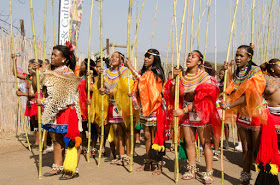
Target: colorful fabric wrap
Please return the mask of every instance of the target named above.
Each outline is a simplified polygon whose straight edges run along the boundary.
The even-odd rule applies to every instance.
[[[159,108],[162,104],[162,94],[161,96],[162,88],[162,80],[161,82],[159,78],[158,80],[160,81],[157,81],[152,71],[150,71],[145,73],[140,77],[139,82],[138,82],[134,85],[137,86],[139,91],[140,99],[142,107],[142,111],[143,115],[147,117],[153,112]]]
[[[165,111],[164,113],[163,109],[161,105],[156,111],[157,117],[157,130],[155,134],[154,143],[152,146],[152,150],[153,149],[160,152],[164,152],[165,150],[164,143],[165,139],[164,137],[165,121],[166,121],[165,116]]]
[[[104,116],[103,120],[105,121],[107,119],[109,107],[109,96],[107,95],[101,95],[99,91],[98,85],[99,81],[99,77],[94,77],[94,82],[96,82],[92,85],[93,89],[91,103],[90,108],[89,119],[91,123],[94,122],[100,127],[102,125],[101,114],[102,116],[101,102],[103,98],[104,106]]]
[[[170,79],[165,83],[163,92],[163,96],[166,103],[167,110],[166,111],[166,118],[165,135],[165,139],[168,140],[171,138],[170,133],[171,128],[175,127],[174,126],[174,119],[173,112],[175,104],[174,97],[172,97],[171,93],[171,89],[172,83],[171,85],[172,79]],[[180,80],[179,83],[179,94],[183,94],[184,92],[184,87],[181,82]],[[179,108],[182,108],[183,106],[184,97],[180,96],[179,99]],[[179,124],[180,122],[180,116],[179,118]]]
[[[246,76],[242,69],[240,77],[234,77],[227,88],[225,92],[228,95],[226,99],[227,102],[230,103],[234,102],[242,96],[245,95],[246,99],[246,103],[232,109],[226,110],[226,122],[231,123],[230,119],[237,113],[243,116],[247,116],[250,118],[255,117],[259,118],[262,124],[266,124],[267,120],[267,112],[265,107],[263,103],[263,99],[262,95],[266,86],[266,82],[264,77],[259,67],[253,66],[250,72]]]
[[[220,138],[221,134],[221,120],[218,113],[216,105],[216,102],[218,98],[219,94],[219,89],[217,85],[217,83],[209,83],[205,82],[198,85],[195,90],[194,105],[199,116],[201,120],[201,122],[205,124],[210,123],[212,124],[212,126],[216,140]]]
[[[257,185],[279,185],[278,174],[280,163],[280,158],[278,152],[277,134],[276,133],[274,120],[273,119],[267,110],[268,115],[267,124],[262,124],[260,143],[258,152],[257,157],[255,161],[258,165],[258,169],[259,173],[255,183]]]
[[[83,121],[88,119],[88,114],[87,103],[87,99],[86,84],[87,80],[86,79],[82,79],[84,80],[81,80],[78,87],[79,93],[79,104],[80,106],[82,119]]]

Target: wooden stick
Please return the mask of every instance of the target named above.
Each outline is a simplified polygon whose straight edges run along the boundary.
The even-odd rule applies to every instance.
[[[273,4],[274,0],[271,0],[271,5],[269,15],[269,20],[267,32],[266,48],[265,53],[265,63],[267,60],[268,47],[269,39],[270,27],[271,19],[271,15],[273,8]]]
[[[25,133],[26,139],[28,146],[29,151],[31,151],[30,143],[29,141],[28,134],[25,122],[24,117],[22,110],[21,102],[19,97],[17,95],[19,109],[22,121],[23,121],[23,125]],[[10,32],[11,39],[12,51],[13,55],[15,52],[13,36],[13,28],[12,15],[12,11],[11,0],[10,1],[10,27],[11,33]],[[16,87],[17,91],[19,87],[18,85],[17,72],[17,68],[16,63],[14,57],[13,60],[14,71]]]
[[[207,57],[206,56],[207,45],[208,35],[208,30],[209,20],[210,10],[211,4],[211,0],[210,1],[208,7],[208,14],[207,18],[206,31],[205,44],[204,55],[204,59]],[[203,59],[203,64],[204,62],[205,60],[204,61]]]
[[[100,0],[100,6],[99,10],[100,12],[99,19],[100,17],[99,24],[100,29],[99,32],[99,41],[100,57],[101,65],[103,68],[103,40],[102,35],[103,37],[103,26],[102,22],[103,18],[102,16],[103,6],[103,2],[104,1]],[[101,137],[99,153],[98,167],[100,166],[101,160],[102,150],[104,142],[104,96],[106,95],[102,95],[101,104],[101,120],[102,124],[101,127]],[[105,87],[104,86],[104,76],[102,72],[101,77],[101,88]]]
[[[231,27],[231,31],[229,36],[229,40],[227,52],[227,56],[226,61],[228,61],[229,60],[230,50],[231,43],[233,30],[234,28],[235,19],[238,5],[239,0],[236,0],[235,3],[234,15],[233,18]],[[223,160],[223,142],[221,142],[221,184],[223,185],[224,183],[224,175]],[[224,130],[225,114],[225,110],[223,110],[222,113],[222,120],[221,141],[223,141]],[[225,70],[224,81],[225,83],[227,80],[227,70]],[[223,101],[227,100],[226,99],[225,93],[224,93],[223,94]],[[223,91],[224,92],[225,92],[226,88],[226,84],[225,86],[224,84]]]
[[[251,42],[253,45],[254,41],[254,18],[255,4],[255,0],[253,0],[252,5],[252,13],[251,28]]]
[[[52,6],[53,20],[53,29],[54,43],[54,47],[56,45],[55,32],[55,24],[54,11],[54,0],[52,0]]]
[[[194,18],[195,4],[195,0],[193,0],[193,4],[192,15],[191,24],[191,28],[190,43],[190,53],[193,49],[193,40],[192,42],[193,36],[193,22]]]
[[[153,28],[151,42],[151,47],[152,49],[153,38],[154,34],[155,24],[157,12],[158,4],[158,0],[157,0],[155,13],[154,17]]]
[[[133,158],[134,150],[134,132],[133,115],[133,110],[132,101],[132,97],[129,97],[130,115],[130,129],[131,133],[130,154],[130,173],[132,173]],[[130,38],[131,26],[131,22],[132,8],[133,0],[129,0],[128,18],[127,29],[127,56],[129,59],[130,55]],[[127,68],[128,71],[127,72],[128,92],[129,94],[131,93],[129,75],[129,69]],[[138,23],[140,23],[140,19],[142,11],[141,9],[141,11]],[[143,3],[142,5],[144,5]],[[142,7],[143,9],[143,6]]]
[[[187,52],[188,54],[187,49],[188,44],[187,46],[188,40],[188,27],[189,13],[189,1],[191,0],[188,0],[187,9],[187,16],[186,20],[187,18],[186,23],[186,30],[185,45],[185,51],[184,60],[185,70],[187,68],[186,64],[187,56]]]
[[[133,52],[134,52],[134,48],[136,44],[138,32],[141,19],[143,9],[145,2],[145,0],[143,0],[140,13],[139,18],[137,22],[136,29],[136,31],[133,44],[132,51]]]
[[[174,117],[174,135],[175,153],[175,163],[174,170],[175,180],[176,184],[178,182],[179,174],[179,170],[178,151],[178,124],[179,122],[178,117]],[[178,45],[176,46],[177,54],[177,67],[178,69],[180,65],[180,61],[181,45],[183,32],[185,19],[186,9],[187,4],[187,0],[185,0],[184,7],[181,24],[180,36]],[[175,110],[179,108],[179,76],[177,76],[176,79],[175,99]],[[176,34],[177,32],[176,17],[176,6],[174,0],[174,8],[175,20],[174,18],[175,24],[175,32]],[[177,38],[177,35],[177,34],[176,35]]]
[[[198,25],[198,29],[197,27],[198,31],[197,44],[197,48],[199,51],[199,45],[200,31],[200,25],[199,23]],[[201,18],[201,0],[199,0],[199,21],[198,21],[200,24]]]
[[[216,75],[215,75],[217,78],[217,20],[216,11],[217,9],[216,0],[215,1],[215,67]]]
[[[34,49],[35,60],[38,64],[38,59],[37,46],[36,42],[35,27],[34,22],[33,5],[33,0],[30,0],[30,7],[31,21],[33,37]],[[39,142],[39,179],[41,178],[42,174],[42,144],[43,143]],[[41,125],[41,106],[38,106],[38,120],[39,140],[40,141],[42,140]],[[40,97],[40,86],[39,75],[39,71],[40,70],[36,69],[36,73],[37,89],[37,96]]]
[[[90,62],[91,54],[90,56],[91,40],[91,36],[92,22],[93,8],[93,4],[94,0],[92,0],[91,3],[90,21],[89,28],[89,32],[88,49],[88,54],[87,69],[88,73],[90,70]],[[88,140],[87,157],[87,161],[89,162],[90,157],[89,153],[90,155],[91,133],[91,126],[90,119],[88,119]],[[90,85],[91,80],[91,76],[89,75],[88,74],[87,81],[87,99],[90,99],[90,89],[91,83]],[[88,116],[90,113],[90,105],[87,105]],[[100,142],[100,146],[99,157],[102,152],[101,149],[102,149],[102,145]],[[100,2],[100,4],[102,4],[102,0]],[[100,163],[100,161],[98,165],[99,167]],[[103,84],[102,82],[101,84]],[[101,57],[102,59],[102,56]]]
[[[78,56],[78,35],[77,22],[76,23],[76,30],[74,31],[76,31],[75,35],[76,39],[75,37],[76,43],[76,50],[75,48],[76,52],[76,56]],[[78,19],[78,0],[76,0],[76,16]],[[75,61],[78,63],[79,63],[79,61]],[[80,59],[79,56],[78,58]]]
[[[242,0],[242,4],[241,9],[242,7],[241,12],[241,44],[243,44],[243,8],[244,0]]]
[[[43,63],[45,63],[46,53],[46,22],[47,6],[47,0],[45,0],[45,4],[44,17],[44,22],[43,37],[43,59],[42,57]],[[46,130],[44,130],[43,133],[42,142],[42,146],[43,146],[45,138],[46,132]],[[41,132],[41,130],[38,131]]]
[[[174,27],[174,18],[173,16],[172,21],[169,34],[168,45],[166,57],[165,68],[165,76],[167,76],[167,67],[168,57],[170,42],[171,34],[172,34]]]

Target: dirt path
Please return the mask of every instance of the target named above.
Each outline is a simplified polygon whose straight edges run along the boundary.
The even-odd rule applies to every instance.
[[[174,177],[174,152],[168,152],[164,159],[166,163],[163,170],[163,174],[158,176],[151,175],[151,172],[136,172],[135,169],[143,162],[144,158],[145,148],[143,144],[137,146],[136,149],[135,163],[133,167],[133,173],[129,173],[127,169],[121,166],[110,165],[109,163],[105,163],[103,158],[100,168],[97,167],[97,161],[91,157],[90,162],[86,161],[84,156],[81,157],[79,168],[80,177],[78,178],[66,181],[58,181],[59,176],[45,177],[39,180],[38,177],[38,150],[36,149],[32,150],[32,152],[28,151],[25,147],[26,146],[25,139],[19,139],[13,134],[1,134],[0,139],[1,144],[0,157],[0,162],[1,166],[0,171],[0,184],[46,184],[50,185],[55,184],[65,184],[69,185],[86,184],[93,184],[97,185],[110,184],[118,185],[145,184],[154,184],[169,185],[174,183],[173,179]],[[234,152],[232,149],[224,151],[224,162],[225,180],[224,184],[238,184],[238,180],[241,170],[242,153],[238,152]],[[47,154],[43,154],[43,165],[42,172],[44,173],[49,171],[53,160],[53,156],[52,152]],[[212,184],[221,184],[220,171],[220,161],[213,161],[215,182]],[[180,179],[177,184],[191,184],[196,185],[203,184],[198,180],[185,181]],[[201,161],[198,165],[201,171],[205,171],[205,163],[203,155]],[[185,164],[181,161],[180,177],[187,170],[181,165]],[[253,171],[253,176],[252,177],[255,181],[257,173]],[[33,139],[31,136],[31,142]]]

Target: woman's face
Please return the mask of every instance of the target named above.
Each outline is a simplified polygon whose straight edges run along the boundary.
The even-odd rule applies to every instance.
[[[87,66],[86,65],[84,61],[81,63],[80,70],[80,72],[83,73],[87,72],[86,71]]]
[[[224,71],[223,70],[219,72],[219,79],[222,80],[224,79]]]
[[[189,53],[188,57],[186,61],[186,64],[187,68],[192,68],[196,66],[199,66],[201,63],[199,56],[199,53],[195,51],[191,51],[193,52]]]
[[[51,56],[51,65],[52,65],[56,67],[62,66],[64,63],[66,59],[67,58],[63,57],[61,51],[60,51],[56,49],[54,49]]]
[[[276,76],[280,77],[280,64],[277,64],[277,62],[274,66],[274,68],[273,68],[275,76]]]
[[[96,73],[97,71],[98,76],[99,75],[99,71],[101,67],[101,62],[97,62],[95,68],[94,66]]]
[[[240,68],[241,68],[245,67],[250,60],[251,60],[251,56],[247,54],[247,51],[246,50],[241,48],[242,49],[238,49],[236,53],[235,60],[236,66]]]
[[[29,62],[28,67],[28,73],[32,75],[33,73],[34,75],[34,70],[32,69],[33,63]]]
[[[152,55],[148,56],[150,57],[146,56],[145,55],[144,61],[144,65],[145,67],[149,67],[152,66],[152,65],[154,61],[154,56]]]
[[[113,67],[118,66],[120,65],[122,60],[121,61],[121,57],[119,53],[114,53],[111,55],[110,62]]]

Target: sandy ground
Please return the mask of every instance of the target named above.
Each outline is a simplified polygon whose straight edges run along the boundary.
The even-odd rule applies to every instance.
[[[38,150],[33,148],[32,152],[26,149],[27,144],[24,138],[16,137],[15,134],[7,134],[1,133],[0,138],[1,145],[0,156],[0,184],[46,184],[50,185],[55,184],[65,184],[69,185],[84,184],[93,184],[97,185],[110,184],[119,185],[142,184],[158,184],[165,185],[174,183],[174,152],[168,152],[164,159],[166,163],[163,170],[163,174],[156,176],[151,174],[151,172],[137,172],[134,170],[142,164],[145,157],[145,148],[142,141],[141,145],[137,145],[136,150],[135,163],[133,167],[133,172],[129,173],[127,168],[121,166],[117,166],[105,163],[103,158],[100,167],[97,167],[97,160],[91,158],[89,162],[87,162],[85,157],[81,156],[79,167],[79,171],[80,177],[66,181],[58,181],[59,175],[51,177],[42,177],[42,179],[38,179]],[[224,165],[225,179],[224,184],[238,184],[238,180],[241,170],[242,153],[233,151],[232,148],[224,151]],[[43,162],[42,173],[49,172],[53,161],[53,153],[43,153]],[[215,182],[212,184],[221,184],[221,172],[220,161],[214,161],[213,163]],[[195,185],[202,184],[200,178],[187,181],[179,179],[178,184],[191,184]],[[205,171],[205,163],[203,155],[198,166],[201,172]],[[180,161],[180,178],[186,170],[184,167],[184,162]],[[253,170],[252,174],[252,184],[256,178],[257,173]],[[34,138],[30,136],[31,143],[33,142]],[[234,146],[231,142],[229,146]],[[107,152],[110,148],[106,148]]]

